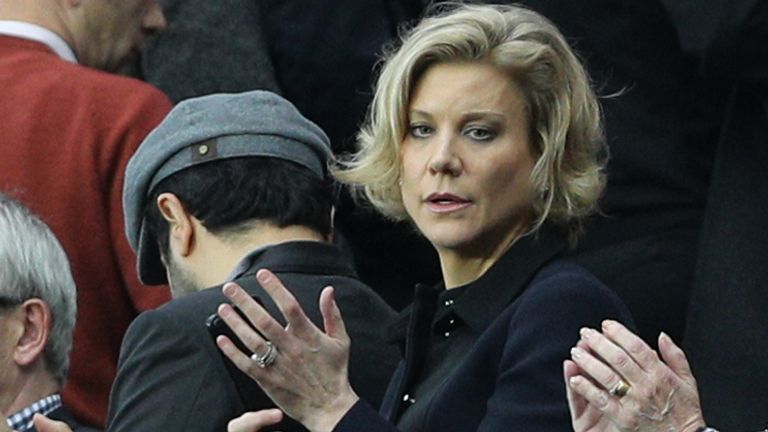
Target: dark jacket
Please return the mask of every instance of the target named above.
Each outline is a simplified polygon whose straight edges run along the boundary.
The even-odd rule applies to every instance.
[[[242,400],[225,366],[225,361],[205,326],[206,317],[215,313],[218,305],[227,301],[218,286],[175,300],[156,310],[141,315],[129,328],[122,347],[117,378],[112,389],[108,425],[109,431],[224,431],[228,421],[246,412],[274,406],[251,379],[244,375],[239,376],[247,390]],[[381,329],[394,318],[395,314],[372,290],[359,281],[336,247],[320,242],[289,242],[269,247],[256,257],[250,269],[236,281],[252,294],[260,297],[268,311],[275,317],[281,317],[279,310],[255,280],[255,272],[261,268],[269,268],[290,288],[309,317],[318,325],[323,325],[318,303],[320,291],[327,286],[332,285],[352,341],[350,364],[351,381],[360,396],[375,404],[379,403],[399,356],[396,349],[386,344],[380,335]],[[281,425],[280,430],[299,430],[295,423]]]
[[[392,431],[405,410],[415,409],[419,403],[424,414],[416,424],[401,430],[416,431],[570,431],[570,421],[562,373],[562,363],[579,337],[579,329],[584,326],[598,327],[604,318],[613,318],[632,325],[629,313],[616,295],[582,268],[567,262],[553,260],[563,244],[544,232],[539,239],[523,238],[479,279],[469,286],[454,302],[455,319],[448,329],[433,323],[433,316],[441,314],[442,303],[435,307],[436,291],[425,287],[417,290],[417,298],[411,310],[404,318],[405,360],[396,371],[379,414],[368,404],[359,401],[335,428],[336,432],[369,431]],[[455,343],[466,343],[466,348],[451,356],[446,363],[455,363],[439,384],[435,396],[422,401],[417,393],[412,406],[412,390],[428,371],[424,343],[431,335],[435,338],[456,338]]]

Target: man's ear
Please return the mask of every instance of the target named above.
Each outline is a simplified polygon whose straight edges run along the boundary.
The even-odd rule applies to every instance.
[[[169,243],[173,249],[183,257],[189,256],[192,251],[195,236],[194,227],[192,221],[192,215],[188,213],[177,196],[171,193],[163,193],[158,196],[156,204],[162,216],[169,223]]]
[[[32,298],[21,304],[16,312],[22,326],[23,330],[16,342],[14,353],[14,360],[20,366],[29,366],[39,359],[44,351],[50,333],[52,322],[52,317],[50,308],[48,304],[42,300],[37,298]]]

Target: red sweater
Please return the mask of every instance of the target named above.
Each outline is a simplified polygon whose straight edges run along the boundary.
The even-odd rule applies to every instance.
[[[129,324],[140,311],[156,307],[171,298],[167,287],[145,287],[137,280],[135,255],[125,239],[121,200],[124,170],[130,157],[148,132],[160,122],[170,109],[170,101],[159,91],[139,81],[105,73],[64,61],[42,44],[12,37],[0,36],[0,190],[18,199],[29,207],[49,225],[67,252],[78,289],[78,313],[69,379],[64,391],[65,402],[79,419],[100,427],[104,424],[110,387],[115,375],[121,340]]]

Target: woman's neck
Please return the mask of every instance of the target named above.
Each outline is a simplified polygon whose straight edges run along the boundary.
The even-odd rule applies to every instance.
[[[515,229],[502,239],[494,244],[483,243],[490,246],[480,249],[460,249],[436,247],[440,260],[443,279],[446,289],[451,289],[471,283],[478,279],[500,259],[526,232],[527,224]]]

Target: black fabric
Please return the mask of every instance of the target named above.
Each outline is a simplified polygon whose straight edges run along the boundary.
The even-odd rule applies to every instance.
[[[401,337],[405,337],[405,361],[398,367],[382,404],[381,415],[375,413],[367,403],[360,402],[351,409],[334,429],[338,432],[366,431],[479,431],[486,432],[507,430],[562,431],[571,429],[562,376],[562,361],[578,338],[578,330],[583,326],[598,326],[602,319],[610,317],[631,324],[631,317],[616,295],[583,269],[570,263],[553,259],[563,247],[562,239],[554,241],[550,238],[523,238],[479,279],[471,284],[447,306],[438,289],[423,286],[416,290],[417,302],[399,319],[409,323]],[[402,329],[402,323],[392,328]]]
[[[565,1],[561,0],[523,0],[518,2],[543,14],[557,25],[585,63],[601,99],[610,154],[607,171],[608,186],[600,206],[603,214],[590,220],[573,258],[618,293],[636,317],[639,334],[654,346],[659,331],[664,330],[676,340],[682,340],[685,324],[685,308],[690,292],[699,230],[705,205],[714,151],[721,123],[724,91],[708,83],[700,73],[700,62],[686,52],[678,38],[679,27],[660,1],[631,2],[610,0]]]
[[[764,222],[768,219],[768,183],[763,179],[768,165],[768,36],[768,2],[761,0],[709,0],[703,3],[697,0],[664,0],[665,6],[678,24],[679,36],[687,53],[699,60],[699,71],[715,87],[728,89],[728,99],[721,104],[726,110],[715,157],[701,235],[684,345],[699,386],[704,415],[708,423],[722,430],[763,430],[768,422],[768,346],[768,268],[762,258],[768,241]]]
[[[159,0],[169,26],[156,36],[149,38],[143,46],[139,73],[142,78],[164,91],[175,104],[185,99],[213,93],[234,92],[262,89],[280,93],[275,76],[273,65],[267,51],[263,30],[261,10],[256,0],[224,0],[220,1],[188,0]]]
[[[709,203],[704,222],[684,348],[687,353],[698,382],[704,415],[708,423],[722,430],[762,430],[768,423],[768,329],[768,267],[765,256],[768,239],[768,182],[765,177],[768,160],[768,98],[762,87],[745,85],[734,92],[729,107],[729,118],[718,150]]]
[[[477,341],[478,337],[513,299],[519,295],[542,265],[561,252],[564,246],[561,237],[552,229],[547,227],[535,236],[524,237],[476,282],[457,288],[460,292],[445,289],[442,283],[433,287],[415,303],[409,318],[411,329],[406,337],[411,353],[406,349],[406,373],[400,390],[399,409],[391,414],[400,430],[420,431],[431,404],[446,378],[452,374],[457,364],[461,363]]]
[[[227,422],[245,412],[274,406],[254,381],[241,373],[238,388],[246,391],[242,400],[225,366],[225,361],[205,327],[206,318],[216,312],[217,306],[227,301],[218,286],[175,300],[156,310],[140,315],[130,327],[123,342],[117,376],[111,394],[108,424],[109,431],[175,431],[180,430],[225,431]],[[269,247],[254,260],[252,267],[238,282],[250,293],[261,298],[267,310],[278,319],[282,319],[279,310],[255,279],[255,272],[260,268],[269,268],[290,288],[312,321],[322,327],[322,319],[318,306],[320,291],[327,286],[334,286],[336,300],[340,308],[352,341],[349,372],[351,382],[359,396],[375,405],[379,404],[392,373],[400,357],[396,349],[384,342],[381,331],[396,315],[379,296],[355,277],[352,269],[335,246],[317,242],[288,242]],[[287,420],[277,428],[286,431],[304,430],[297,423]]]

